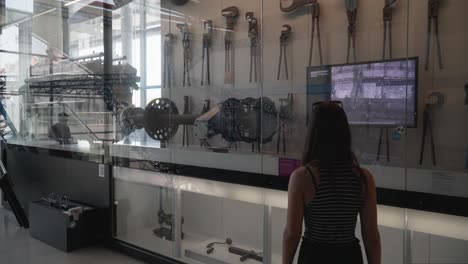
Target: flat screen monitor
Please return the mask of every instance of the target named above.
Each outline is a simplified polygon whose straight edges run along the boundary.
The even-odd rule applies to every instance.
[[[347,114],[350,125],[383,126],[399,126],[416,127],[417,123],[417,106],[418,58],[403,58],[405,59],[369,62],[343,65],[333,65],[328,69],[330,70],[331,100],[340,101],[343,103],[343,107]]]

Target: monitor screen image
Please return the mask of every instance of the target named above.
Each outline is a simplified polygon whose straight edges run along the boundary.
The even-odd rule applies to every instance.
[[[347,114],[350,125],[391,126],[396,126],[403,125],[409,127],[416,127],[417,119],[416,115],[417,109],[417,88],[418,58],[405,59],[363,63],[348,65],[335,65],[330,67],[331,96],[331,100],[343,102],[343,107]]]

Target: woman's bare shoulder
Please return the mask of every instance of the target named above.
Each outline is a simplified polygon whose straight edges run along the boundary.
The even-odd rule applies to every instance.
[[[293,171],[294,172],[290,175],[289,184],[289,190],[298,190],[303,188],[305,181],[305,176],[307,172],[306,168],[303,166],[302,166]]]

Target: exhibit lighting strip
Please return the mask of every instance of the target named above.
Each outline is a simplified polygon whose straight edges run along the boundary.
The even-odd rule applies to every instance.
[[[267,189],[236,184],[214,181],[182,176],[159,173],[138,170],[120,167],[114,167],[114,178],[118,180],[153,186],[162,186],[176,188],[182,191],[192,192],[211,196],[225,198],[250,203],[265,205],[285,209],[287,208],[287,192],[278,190]],[[379,226],[389,227],[404,230],[405,228],[405,217],[408,217],[408,230],[458,239],[464,240],[468,240],[468,219],[464,217],[436,213],[382,205],[378,205],[378,216]],[[173,178],[173,180],[168,180],[168,177]]]

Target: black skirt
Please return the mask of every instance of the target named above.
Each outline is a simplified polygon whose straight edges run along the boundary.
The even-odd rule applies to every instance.
[[[303,239],[300,250],[299,255],[298,264],[363,264],[363,259],[360,245],[358,239],[350,243],[319,243],[310,241],[306,239]]]

